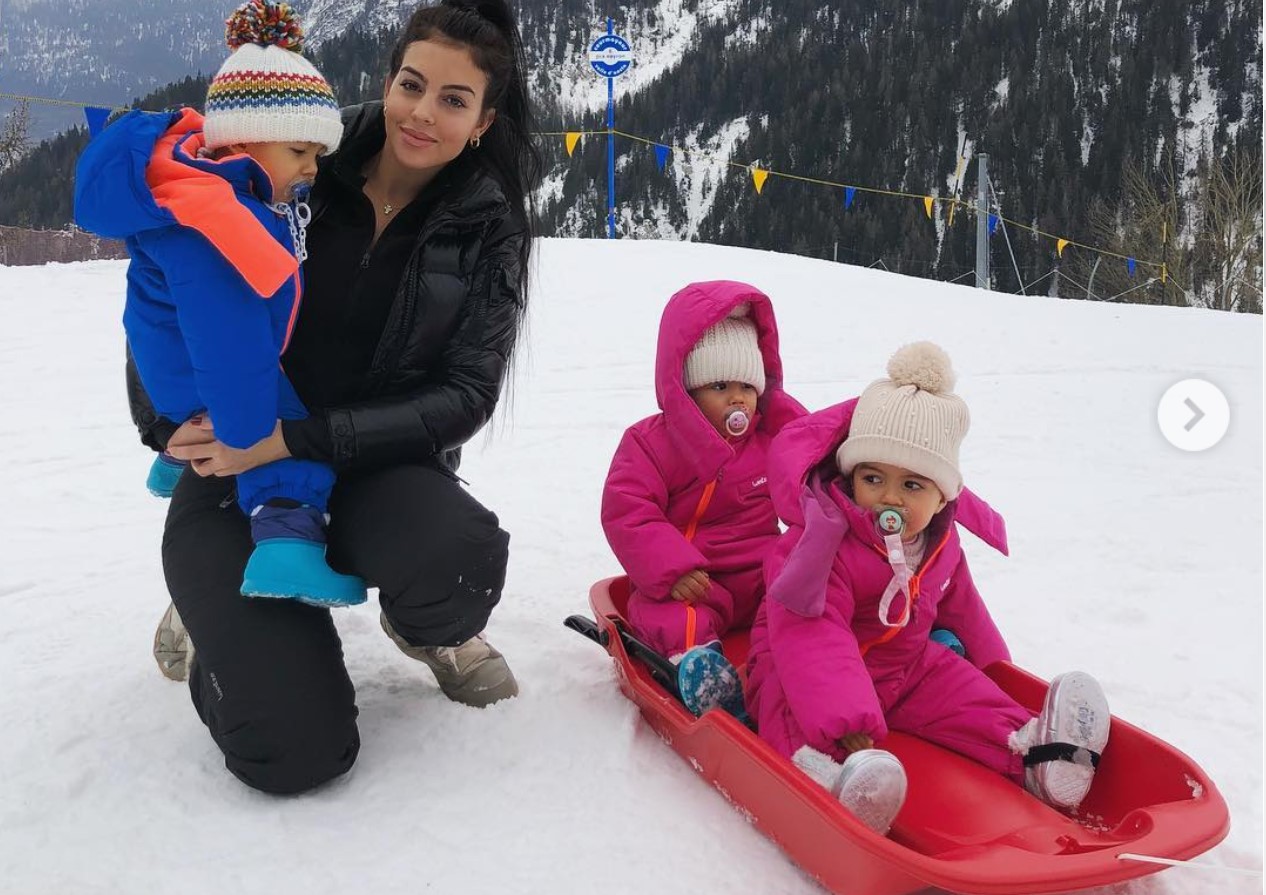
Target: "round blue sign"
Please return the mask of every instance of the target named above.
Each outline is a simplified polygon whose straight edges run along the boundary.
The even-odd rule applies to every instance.
[[[589,51],[589,61],[594,70],[602,77],[613,78],[624,74],[631,66],[633,58],[630,46],[624,38],[613,34],[601,34],[591,45]]]

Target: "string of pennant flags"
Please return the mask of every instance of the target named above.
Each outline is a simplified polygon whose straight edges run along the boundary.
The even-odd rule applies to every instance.
[[[95,135],[103,128],[110,115],[117,111],[131,111],[132,107],[123,106],[119,107],[103,107],[79,101],[45,97],[32,96],[0,91],[0,98],[23,103],[33,103],[81,109],[85,116],[90,134]]]
[[[754,163],[748,165],[710,156],[705,152],[685,149],[612,128],[610,134],[652,147],[658,169],[664,170],[673,153],[685,156],[698,156],[722,162],[726,166],[748,172],[757,194],[761,195],[768,178],[774,177],[842,190],[845,210],[853,208],[858,193],[878,195],[920,201],[928,220],[934,219],[936,205],[948,205],[950,224],[956,208],[962,208],[965,213],[974,215],[978,212],[975,203],[952,196],[939,196],[857,185],[773,170]],[[1058,258],[1063,258],[1065,250],[1071,246],[1124,261],[1131,278],[1140,265],[1155,269],[1162,283],[1167,280],[1168,272],[1166,262],[1136,258],[1047,232],[1039,228],[1010,219],[994,212],[988,212],[987,223],[989,235],[993,235],[1001,224],[1005,224],[1054,241]],[[536,134],[542,137],[562,137],[569,157],[573,154],[582,137],[608,135],[608,130],[547,132]]]
[[[659,171],[664,171],[673,155],[707,158],[748,173],[757,194],[762,195],[766,182],[772,177],[840,190],[845,211],[852,208],[859,193],[921,202],[926,218],[934,220],[936,205],[949,206],[948,223],[952,224],[955,211],[960,208],[969,215],[977,214],[976,203],[953,196],[942,196],[864,186],[774,170],[755,163],[744,164],[712,156],[707,152],[679,147],[612,128],[597,130],[572,130],[534,133],[539,138],[562,138],[568,157],[572,158],[577,146],[585,136],[618,136],[652,148]],[[1129,275],[1133,278],[1139,265],[1154,269],[1163,284],[1168,280],[1167,264],[1163,261],[1140,259],[1047,232],[1033,226],[1007,218],[996,212],[987,212],[988,234],[993,235],[1002,224],[1025,231],[1054,242],[1057,256],[1062,259],[1067,248],[1072,247],[1124,261]],[[91,134],[98,134],[114,111],[129,111],[131,107],[106,107],[75,101],[22,95],[0,91],[0,99],[82,108]],[[1168,232],[1161,237],[1164,243]]]

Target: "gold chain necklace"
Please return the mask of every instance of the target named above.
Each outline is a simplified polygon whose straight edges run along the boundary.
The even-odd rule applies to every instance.
[[[371,196],[371,200],[381,208],[382,214],[386,217],[390,217],[396,211],[403,207],[386,199],[380,201],[376,198]],[[410,197],[404,204],[406,205],[415,197]],[[366,175],[366,180],[369,181],[370,175]]]
[[[383,215],[389,217],[398,209],[397,205],[390,201],[380,201],[373,197],[368,197],[376,204],[380,207]]]

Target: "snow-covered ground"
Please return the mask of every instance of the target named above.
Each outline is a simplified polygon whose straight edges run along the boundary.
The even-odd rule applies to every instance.
[[[961,456],[966,481],[1007,515],[1014,553],[1008,560],[969,542],[975,577],[1019,662],[1046,678],[1070,667],[1093,671],[1104,683],[1115,713],[1158,734],[1195,758],[1219,785],[1233,813],[1228,841],[1197,860],[1213,869],[1175,869],[1113,890],[1114,895],[1218,895],[1261,891],[1261,880],[1216,868],[1262,868],[1262,318],[1193,310],[1084,303],[1002,295],[778,254],[678,243],[545,241],[512,411],[470,449],[462,473],[513,534],[510,580],[489,634],[514,664],[522,698],[481,712],[447,702],[425,669],[403,657],[381,633],[373,606],[338,612],[350,670],[358,688],[364,748],[351,774],[314,794],[280,799],[253,793],[230,776],[190,706],[187,690],[160,677],[149,654],[153,628],[167,602],[158,555],[164,507],[142,487],[151,455],[137,444],[123,397],[121,324],[123,262],[0,269],[0,495],[0,720],[0,891],[7,893],[576,893],[817,893],[822,891],[652,734],[617,689],[611,663],[598,648],[561,627],[565,615],[585,611],[588,584],[617,570],[597,523],[601,484],[622,428],[654,410],[652,363],[658,317],[666,297],[692,279],[742,278],[770,292],[780,319],[789,389],[813,409],[858,393],[903,342],[932,337],[952,354],[974,422]],[[1156,427],[1156,406],[1167,386],[1195,375],[1225,390],[1233,418],[1224,442],[1200,455],[1171,448]]]

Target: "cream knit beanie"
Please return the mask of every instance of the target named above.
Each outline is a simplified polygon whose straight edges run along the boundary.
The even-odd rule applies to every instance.
[[[760,351],[756,326],[747,316],[749,308],[746,303],[736,307],[727,317],[705,330],[685,361],[684,370],[684,387],[688,391],[716,382],[739,381],[755,386],[758,395],[764,394],[766,383],[763,357]]]
[[[968,407],[952,390],[955,380],[949,357],[939,346],[929,342],[920,342],[903,347],[894,354],[888,364],[889,378],[877,380],[867,387],[859,399],[852,419],[849,435],[837,451],[835,458],[842,474],[847,475],[860,463],[877,462],[901,467],[933,480],[948,501],[957,498],[962,489],[962,478],[959,469],[959,449],[970,423]]]

